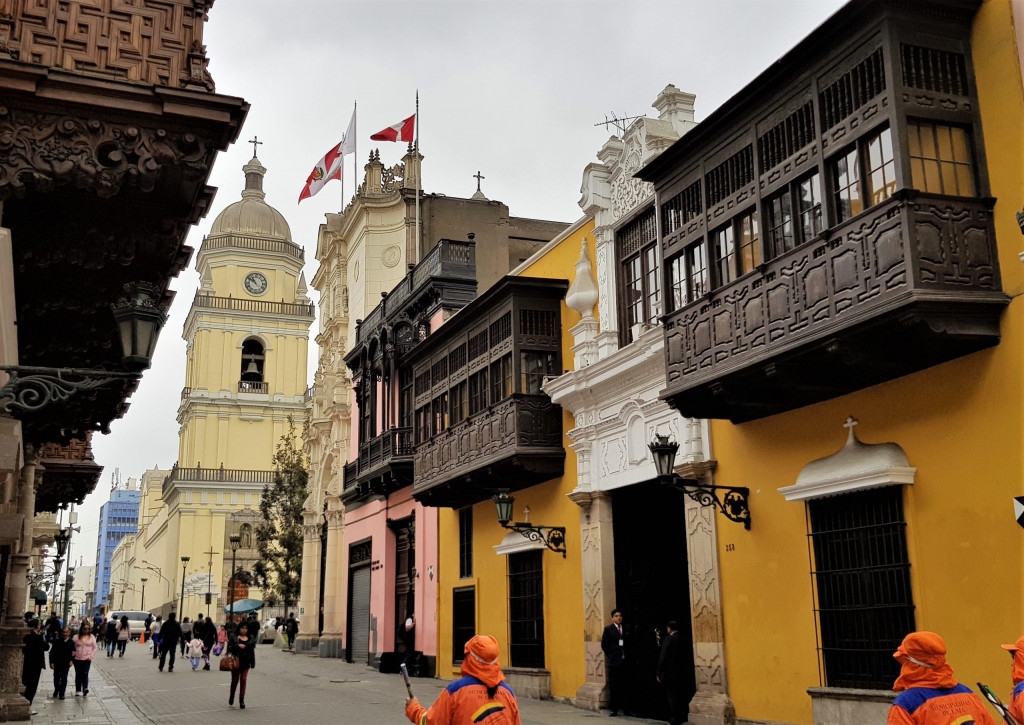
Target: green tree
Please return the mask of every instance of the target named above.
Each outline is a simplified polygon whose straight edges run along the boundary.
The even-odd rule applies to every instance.
[[[303,545],[302,522],[303,507],[307,494],[308,470],[304,453],[299,446],[293,421],[289,416],[289,428],[277,446],[273,460],[275,468],[273,482],[265,485],[260,500],[261,521],[256,528],[256,540],[259,559],[253,567],[253,577],[256,585],[263,589],[265,600],[272,606],[283,600],[286,610],[299,600]]]

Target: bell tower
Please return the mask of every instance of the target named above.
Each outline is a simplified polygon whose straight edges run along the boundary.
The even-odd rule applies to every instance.
[[[267,170],[254,155],[244,166],[245,185],[240,199],[227,207],[217,217],[199,249],[196,262],[201,282],[185,323],[183,335],[186,342],[186,384],[177,415],[180,426],[178,466],[183,468],[270,471],[275,447],[288,429],[289,415],[299,432],[304,422],[308,336],[314,313],[303,273],[304,249],[292,241],[290,228],[282,214],[264,201],[263,180]]]

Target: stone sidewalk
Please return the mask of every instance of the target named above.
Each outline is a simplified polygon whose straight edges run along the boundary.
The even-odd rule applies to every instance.
[[[187,659],[178,658],[174,672],[157,672],[156,663],[144,646],[132,645],[125,657],[108,659],[101,653],[92,666],[89,697],[73,697],[73,675],[66,700],[50,700],[52,675],[45,671],[33,706],[39,713],[31,719],[33,724],[63,725],[94,724],[140,725],[154,723],[180,725],[231,723],[244,719],[250,725],[285,723],[363,725],[403,724],[405,688],[399,675],[384,675],[365,666],[282,651],[272,646],[260,646],[257,652],[257,668],[250,673],[245,711],[227,705],[230,676],[217,670],[216,661],[211,672],[192,671]],[[626,725],[651,724],[657,721],[622,716],[610,721],[607,711],[597,713],[581,710],[566,704],[522,698],[520,702],[522,725],[594,725],[598,719]],[[442,680],[413,678],[413,691],[424,704],[432,703],[447,682]]]

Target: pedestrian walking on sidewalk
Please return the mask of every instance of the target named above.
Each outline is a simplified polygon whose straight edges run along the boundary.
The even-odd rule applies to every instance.
[[[218,635],[217,628],[211,617],[206,617],[203,623],[201,638],[203,642],[203,654],[204,664],[203,668],[206,672],[210,670],[210,658],[211,652],[217,643]]]
[[[89,695],[88,679],[92,661],[98,649],[96,638],[91,633],[91,623],[83,623],[79,629],[79,633],[73,637],[75,648],[74,660],[76,696],[80,693],[84,696]]]
[[[117,647],[117,631],[118,623],[112,615],[109,620],[105,623],[105,642],[107,657],[112,659]]]
[[[239,698],[239,709],[245,709],[245,699],[247,680],[249,670],[255,667],[255,637],[249,635],[247,623],[241,623],[238,628],[235,636],[230,639],[228,645],[228,654],[237,658],[237,666],[231,670],[231,682],[228,702],[229,706],[234,704],[234,700],[237,687]]]
[[[188,655],[193,671],[197,671],[203,655],[203,641],[194,635],[187,645]]]
[[[407,698],[405,713],[408,720],[416,725],[466,725],[478,722],[485,722],[489,725],[521,725],[516,695],[505,681],[499,662],[499,647],[495,638],[489,635],[476,635],[464,645],[464,656],[461,668],[462,678],[449,684],[429,709],[425,709],[415,697]]]
[[[285,642],[288,650],[292,650],[297,635],[299,630],[299,622],[295,617],[295,613],[291,612],[285,622],[283,629]]]
[[[130,640],[131,633],[129,621],[127,616],[123,615],[116,626],[117,648],[119,657],[123,657],[125,653],[127,645]]]
[[[153,659],[157,659],[159,656],[159,647],[161,639],[160,633],[162,625],[162,616],[157,616],[155,620],[150,625],[149,630],[151,635],[150,639],[152,646]]]
[[[181,640],[181,654],[183,658],[186,654],[186,650],[188,645],[192,638],[192,634],[193,624],[187,616],[181,622],[182,635]]]
[[[52,697],[64,700],[65,696],[69,671],[72,665],[76,649],[74,641],[72,640],[70,628],[64,627],[61,640],[51,645],[50,654],[50,666],[53,671],[54,692]]]
[[[40,623],[37,618],[28,623],[28,631],[23,638],[23,663],[22,682],[25,687],[24,695],[31,706],[38,687],[41,672],[46,667],[45,654],[50,647],[40,632]],[[33,710],[30,714],[37,714]]]
[[[166,656],[170,656],[168,672],[173,672],[176,654],[182,634],[181,625],[177,622],[175,612],[170,612],[167,621],[163,623],[160,629],[160,652],[158,670],[162,672],[165,664]]]

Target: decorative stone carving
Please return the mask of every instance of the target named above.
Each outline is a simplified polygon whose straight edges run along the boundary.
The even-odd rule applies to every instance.
[[[69,185],[95,193],[100,199],[116,196],[126,184],[146,192],[153,191],[163,170],[170,166],[178,168],[187,180],[206,179],[215,150],[198,135],[188,132],[114,122],[97,118],[86,119],[47,113],[27,111],[0,105],[0,201],[13,196],[23,196],[29,186],[44,192]]]

